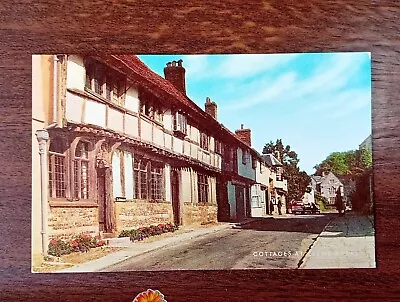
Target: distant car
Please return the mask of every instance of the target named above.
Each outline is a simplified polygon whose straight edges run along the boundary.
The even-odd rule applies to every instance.
[[[320,209],[318,205],[316,204],[314,208],[313,208],[311,204],[304,204],[301,202],[296,202],[292,204],[292,213],[295,214],[318,214],[320,213]]]

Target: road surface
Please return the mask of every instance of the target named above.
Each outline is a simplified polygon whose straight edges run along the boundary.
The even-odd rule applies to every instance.
[[[178,243],[172,246],[168,246],[128,259],[102,271],[148,271],[171,270],[209,270],[232,269],[263,269],[286,268],[297,268],[299,261],[329,221],[333,218],[335,214],[322,214],[318,215],[302,215],[282,218],[266,219],[245,225],[240,229],[229,228]]]

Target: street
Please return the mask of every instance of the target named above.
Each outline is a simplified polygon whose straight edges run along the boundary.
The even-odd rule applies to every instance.
[[[249,269],[297,268],[299,261],[329,221],[333,218],[336,214],[322,214],[318,215],[305,215],[282,217],[273,219],[269,218],[263,219],[243,226],[239,229],[227,228],[214,233],[187,240],[136,256],[102,270],[103,271],[130,271],[189,270]]]

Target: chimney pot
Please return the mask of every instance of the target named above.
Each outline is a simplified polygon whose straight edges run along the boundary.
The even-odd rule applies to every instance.
[[[241,124],[241,128],[235,131],[236,136],[242,141],[249,146],[251,146],[251,129],[244,129],[244,124]]]
[[[166,67],[164,69],[164,75],[165,79],[169,81],[171,83],[179,90],[185,94],[186,94],[185,72],[185,70],[183,66],[182,65],[183,60],[179,60],[178,63],[178,67],[177,65],[177,61],[173,60],[175,61],[169,62],[168,62]]]
[[[208,97],[206,99],[205,108],[205,112],[209,114],[215,119],[217,120],[217,104]]]

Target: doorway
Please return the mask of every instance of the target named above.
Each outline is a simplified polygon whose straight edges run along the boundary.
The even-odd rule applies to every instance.
[[[179,187],[179,178],[178,171],[172,169],[171,174],[171,188],[172,202],[173,212],[174,224],[177,225],[181,225],[180,205],[179,194],[180,196]]]
[[[107,183],[107,176],[109,173],[109,168],[97,168],[97,185],[98,193],[99,215],[99,230],[105,233],[110,233],[113,231],[112,214],[112,209],[109,201],[108,195],[109,195]]]

